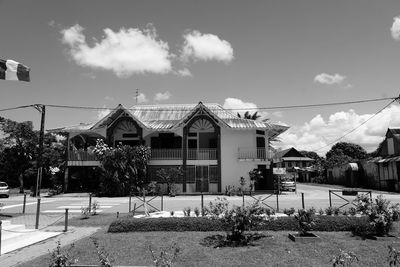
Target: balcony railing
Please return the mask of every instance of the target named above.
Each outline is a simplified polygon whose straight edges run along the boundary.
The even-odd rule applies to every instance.
[[[179,160],[183,158],[183,153],[182,149],[151,149],[151,160]],[[187,160],[217,160],[217,149],[188,149],[187,154]],[[77,151],[69,151],[68,156],[68,161],[98,161],[98,160],[93,152],[89,152],[86,150],[79,150]]]
[[[238,151],[238,159],[243,160],[268,160],[272,159],[273,155],[273,153],[267,149],[265,148],[239,148]]]
[[[190,160],[217,160],[217,149],[188,149],[187,159]]]
[[[182,149],[151,149],[151,159],[154,160],[171,160],[182,159]]]
[[[93,152],[91,152],[91,153],[86,150],[71,151],[71,149],[68,153],[68,160],[71,161],[98,161],[98,160]]]

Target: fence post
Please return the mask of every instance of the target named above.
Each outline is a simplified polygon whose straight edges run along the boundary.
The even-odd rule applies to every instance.
[[[369,191],[370,197],[371,202],[372,200],[372,191]]]
[[[116,213],[117,218],[119,218],[119,212]]]
[[[201,211],[203,217],[204,215],[204,200],[203,193],[201,193]]]
[[[0,219],[0,257],[1,255],[1,245],[2,231],[2,222]]]
[[[302,209],[305,209],[304,197],[304,193],[303,192],[301,193],[302,197]]]
[[[332,206],[331,194],[331,190],[329,190],[329,202],[331,208]]]
[[[64,232],[67,232],[68,230],[68,210],[70,209],[66,208],[65,211],[65,227]]]
[[[163,194],[161,194],[161,211],[163,211],[164,210],[163,205]]]
[[[243,190],[242,197],[242,206],[244,209],[245,203],[244,192]]]
[[[91,213],[91,209],[92,197],[92,193],[89,193],[89,208],[88,206],[89,210],[89,213]]]
[[[136,208],[136,203],[134,203],[134,207],[132,216],[134,217],[135,216]]]
[[[129,195],[129,212],[131,212],[131,192]]]
[[[277,212],[279,212],[279,194],[276,194],[276,200],[277,208]]]
[[[39,227],[39,222],[40,206],[40,200],[41,202],[40,196],[37,200],[37,205],[36,218],[35,229],[38,229]]]
[[[23,208],[23,209],[22,213],[25,214],[26,202],[26,192],[24,192]]]

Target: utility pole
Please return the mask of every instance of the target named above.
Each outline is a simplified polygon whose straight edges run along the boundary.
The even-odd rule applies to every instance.
[[[46,109],[45,105],[41,104],[35,104],[34,106],[41,114],[41,122],[39,138],[39,144],[37,158],[37,168],[38,174],[37,172],[36,192],[36,197],[40,197],[40,193],[42,177],[43,170],[42,163],[43,146],[44,140],[44,135],[45,117],[45,113]]]
[[[136,89],[136,106],[138,103],[139,89]]]

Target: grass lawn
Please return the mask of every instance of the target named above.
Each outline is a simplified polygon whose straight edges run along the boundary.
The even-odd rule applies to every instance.
[[[141,265],[152,266],[153,262],[149,250],[149,246],[159,253],[161,248],[171,246],[176,243],[181,250],[175,266],[332,266],[331,258],[339,253],[339,249],[353,251],[361,260],[351,266],[387,266],[388,245],[392,245],[396,248],[400,248],[400,240],[396,237],[386,237],[375,240],[363,240],[347,232],[314,232],[322,238],[318,243],[304,244],[292,242],[287,236],[289,232],[282,231],[276,232],[261,232],[267,236],[255,242],[254,246],[242,247],[230,247],[218,248],[206,247],[200,244],[205,237],[217,234],[219,232],[160,232],[108,233],[104,229],[91,236],[98,239],[98,241],[112,257],[115,265]],[[96,252],[94,246],[89,238],[85,238],[75,243],[75,247],[72,252],[81,264],[98,264]],[[47,266],[49,256],[45,255],[20,266],[31,267]],[[397,231],[393,234],[398,235]]]

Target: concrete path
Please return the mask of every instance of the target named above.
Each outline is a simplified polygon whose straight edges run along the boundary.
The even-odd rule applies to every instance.
[[[58,226],[52,226],[47,228],[49,232],[59,233],[56,237],[47,237],[47,239],[38,241],[33,245],[16,250],[0,256],[0,266],[17,266],[23,263],[28,262],[33,259],[42,255],[46,255],[56,247],[56,242],[60,241],[62,246],[68,245],[73,243],[80,239],[84,238],[93,234],[101,228],[97,227],[69,227],[67,232],[62,232],[65,228]],[[43,266],[47,266],[47,263],[43,263]]]

